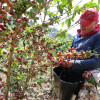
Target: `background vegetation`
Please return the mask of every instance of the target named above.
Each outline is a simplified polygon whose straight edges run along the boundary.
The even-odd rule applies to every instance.
[[[2,73],[0,79],[0,100],[4,100],[2,99],[9,100],[7,99],[14,100],[20,100],[34,98],[34,100],[38,99],[40,100],[39,97],[43,99],[49,99],[54,96],[52,96],[53,90],[51,93],[50,91],[50,87],[52,91],[52,68],[56,66],[57,61],[56,57],[56,53],[60,50],[60,51],[65,52],[68,48],[70,45],[71,41],[73,37],[72,36],[68,34],[68,29],[73,27],[72,22],[73,22],[76,15],[76,14],[80,14],[85,9],[90,7],[99,9],[100,0],[96,3],[92,0],[81,7],[77,4],[76,6],[73,6],[73,0],[0,0],[0,72]],[[49,27],[60,23],[61,19],[65,14],[66,16],[65,20],[66,21],[62,22],[62,26],[66,24],[67,29],[65,30],[61,29],[59,32],[56,28],[53,28]],[[55,12],[51,11],[50,8],[54,7],[58,10]],[[42,91],[45,96],[41,96]],[[46,98],[45,92],[48,96]],[[49,91],[47,90],[48,88],[49,86]],[[37,89],[39,91],[34,91]],[[42,84],[45,83],[44,85]],[[46,87],[44,88],[41,87]]]

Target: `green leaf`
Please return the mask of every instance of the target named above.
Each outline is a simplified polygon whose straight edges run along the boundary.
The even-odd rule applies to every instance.
[[[68,20],[66,20],[65,23],[68,27]]]
[[[61,0],[53,0],[55,4],[56,3],[60,1]]]
[[[24,57],[27,57],[27,54],[23,54]]]
[[[67,0],[62,0],[62,4],[64,5],[67,4]]]
[[[71,22],[72,18],[70,18],[72,17],[68,18],[65,22],[68,27],[68,29],[71,25]]]
[[[18,72],[17,75],[20,76],[20,72]]]
[[[100,0],[98,0],[98,4],[100,5]]]
[[[18,79],[21,79],[21,77],[17,76]]]
[[[39,79],[37,83],[41,88],[42,88],[41,82],[42,84],[43,80],[44,79]]]
[[[60,14],[63,14],[63,9],[61,7],[60,12]]]
[[[79,5],[74,8],[75,11],[79,10],[80,6],[79,8]]]
[[[92,3],[94,0],[91,0]]]
[[[0,49],[0,53],[2,51],[1,47]]]
[[[37,82],[37,83],[42,89],[42,86],[40,82]]]
[[[64,26],[64,22],[62,22],[62,28]]]
[[[58,0],[54,0],[54,3],[58,2],[56,1]]]
[[[99,5],[97,5],[96,8],[99,12]]]

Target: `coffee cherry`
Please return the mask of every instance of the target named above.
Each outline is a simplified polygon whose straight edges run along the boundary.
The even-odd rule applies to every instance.
[[[65,51],[64,56],[65,57],[67,57],[67,53]]]
[[[0,84],[0,90],[2,88],[2,84]]]
[[[0,23],[0,27],[1,29],[4,28],[4,24]]]
[[[68,50],[71,50],[71,48],[68,48]]]
[[[3,41],[5,38],[4,36],[1,37]]]
[[[74,46],[73,48],[72,46],[71,50],[75,50]]]
[[[9,0],[4,0],[7,4],[9,7],[13,7],[13,5],[11,1]]]
[[[4,97],[2,96],[1,95],[0,100],[4,100]]]
[[[35,4],[37,3],[33,0],[32,3]]]
[[[4,31],[8,29],[5,27],[2,28]]]
[[[5,51],[3,51],[3,54],[7,54],[7,52]]]
[[[25,17],[21,18],[24,20],[22,21],[27,21],[27,18]]]
[[[15,41],[19,41],[19,39],[17,38],[15,38]]]
[[[18,19],[17,22],[20,23],[21,21],[21,19]]]
[[[62,52],[60,50],[57,54],[57,56],[61,56],[62,54]]]
[[[0,32],[2,32],[2,29],[0,27]]]
[[[81,53],[83,53],[83,50],[80,50]]]

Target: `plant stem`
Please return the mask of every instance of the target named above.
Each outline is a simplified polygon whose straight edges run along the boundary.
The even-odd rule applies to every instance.
[[[10,74],[12,61],[12,58],[14,51],[15,38],[17,35],[17,33],[20,27],[18,25],[16,28],[16,32],[15,32],[13,37],[12,38],[11,46],[9,55],[8,62],[7,75],[6,84],[7,88],[5,96],[5,100],[8,100],[9,87],[10,83]]]
[[[9,58],[8,61],[7,76],[6,82],[7,88],[6,95],[5,96],[5,100],[8,100],[8,94],[9,90],[10,78],[10,74],[12,61],[12,57],[13,55],[14,49],[13,45],[12,45],[11,45]],[[12,44],[13,44],[14,40],[12,40]]]
[[[39,9],[37,9],[35,13],[30,17],[28,18],[31,19],[32,18],[42,9],[49,3],[53,0],[49,0],[48,2],[43,4],[44,5],[41,5]]]

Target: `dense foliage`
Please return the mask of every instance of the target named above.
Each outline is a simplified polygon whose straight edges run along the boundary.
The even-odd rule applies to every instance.
[[[29,85],[30,79],[34,85],[34,80],[38,75],[40,73],[45,73],[50,66],[55,66],[56,64],[57,58],[56,60],[55,54],[60,50],[65,52],[70,45],[71,37],[71,35],[69,39],[67,34],[68,34],[67,30],[63,30],[57,31],[56,35],[53,37],[50,36],[50,26],[52,26],[56,24],[59,24],[63,15],[66,14],[67,16],[64,22],[62,22],[62,27],[65,23],[67,28],[71,27],[71,22],[74,21],[76,14],[80,14],[82,11],[88,7],[96,7],[99,11],[99,4],[100,4],[99,0],[98,0],[98,4],[94,3],[93,0],[92,0],[86,4],[85,4],[81,7],[77,4],[74,8],[73,5],[73,0],[0,0],[0,72],[1,72],[6,75],[6,80],[4,81],[0,76],[0,85],[1,93],[4,95],[0,97],[0,100],[4,100],[3,99],[7,100],[10,98],[14,100],[23,99]],[[49,8],[53,7],[58,11],[54,12]],[[41,85],[41,80],[40,80],[36,82],[38,83],[37,84]]]

